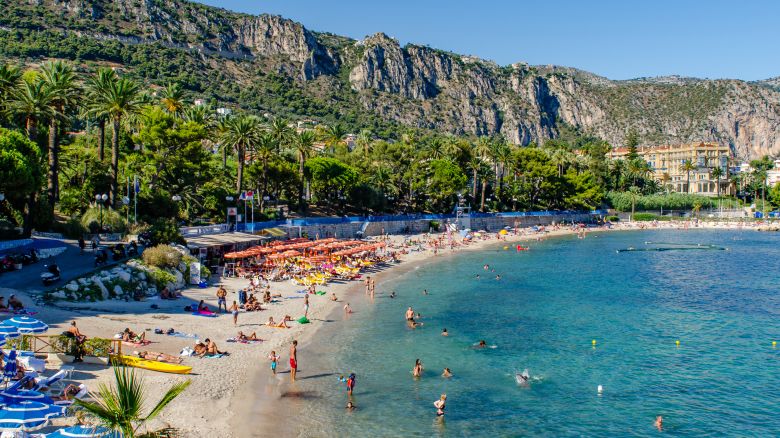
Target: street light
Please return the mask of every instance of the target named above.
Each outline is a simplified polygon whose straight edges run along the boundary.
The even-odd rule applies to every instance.
[[[105,203],[108,199],[108,195],[106,194],[96,194],[95,197],[96,202],[99,206],[100,216],[99,214],[100,220],[100,230],[98,231],[103,231],[103,222],[102,215],[103,203]]]
[[[229,206],[227,206],[226,209],[226,225],[229,225]],[[231,196],[226,196],[225,199],[227,203],[229,203],[233,201],[235,197]]]

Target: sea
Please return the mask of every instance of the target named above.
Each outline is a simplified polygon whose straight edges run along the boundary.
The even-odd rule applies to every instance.
[[[655,436],[661,433],[654,424],[657,415],[663,417],[663,433],[678,436],[778,436],[780,432],[780,347],[773,342],[780,343],[780,234],[751,231],[657,230],[650,231],[592,232],[584,239],[568,236],[528,242],[530,250],[517,252],[515,247],[499,243],[483,251],[470,251],[443,257],[377,284],[377,297],[372,301],[360,292],[346,298],[356,311],[352,315],[334,314],[300,351],[301,381],[287,387],[274,412],[281,413],[279,429],[298,437],[375,437]],[[348,399],[342,377],[355,372],[354,410],[344,409]],[[409,305],[419,314],[421,325],[411,329],[403,317]],[[445,415],[438,418],[433,402],[446,393]],[[423,377],[414,378],[411,371],[417,358],[424,364]],[[529,376],[527,384],[517,379],[525,370]],[[443,368],[450,368],[453,377],[442,377]],[[476,346],[483,339],[488,347]]]

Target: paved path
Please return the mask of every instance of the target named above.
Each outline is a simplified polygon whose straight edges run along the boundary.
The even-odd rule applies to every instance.
[[[61,280],[53,284],[50,288],[60,287],[69,281],[97,269],[94,266],[94,254],[93,250],[87,250],[81,255],[76,241],[70,240],[61,240],[68,246],[64,252],[54,258],[61,271]],[[27,292],[45,290],[39,276],[45,270],[44,265],[51,262],[52,258],[41,259],[38,263],[24,266],[22,270],[7,272],[0,274],[0,287],[14,289]],[[109,254],[109,262],[107,266],[118,264],[112,261]],[[104,242],[102,246],[110,244]]]

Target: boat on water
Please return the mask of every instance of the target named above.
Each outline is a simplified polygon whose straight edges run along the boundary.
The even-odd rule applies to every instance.
[[[180,365],[145,359],[137,357],[124,355],[112,355],[111,358],[116,361],[127,366],[161,372],[177,374],[189,374],[193,370],[191,366]]]

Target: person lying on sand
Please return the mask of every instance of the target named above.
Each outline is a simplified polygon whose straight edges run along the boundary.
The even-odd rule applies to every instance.
[[[122,334],[122,341],[132,343],[143,343],[145,340],[145,332],[143,332],[139,335],[135,333],[126,327]]]
[[[210,313],[211,311],[207,305],[206,305],[204,300],[201,300],[198,305],[197,311],[200,312],[208,312]]]
[[[242,331],[239,331],[236,339],[243,342],[247,341],[251,341],[262,340],[258,338],[257,339],[256,332],[253,332],[250,336],[245,335]]]
[[[286,315],[281,322],[277,323],[274,321],[273,317],[269,317],[268,323],[266,325],[270,327],[286,328],[290,328],[286,324],[287,321],[292,321],[292,318],[288,315]]]
[[[150,351],[144,351],[140,352],[136,352],[137,356],[144,359],[175,364],[180,364],[183,360],[181,358],[163,353]]]

